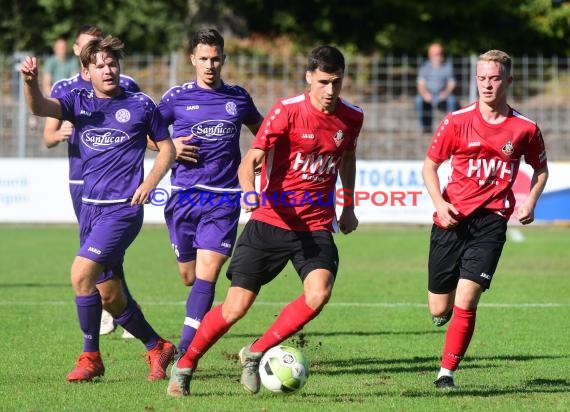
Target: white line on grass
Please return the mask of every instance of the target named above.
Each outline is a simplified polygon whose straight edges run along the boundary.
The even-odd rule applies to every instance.
[[[374,308],[378,307],[385,308],[407,308],[411,307],[416,308],[426,308],[427,304],[423,303],[403,302],[330,302],[325,306],[330,307],[351,307]],[[501,308],[551,308],[570,307],[570,303],[480,303],[478,307]],[[50,305],[54,306],[59,305],[70,305],[74,304],[73,300],[65,301],[8,301],[4,300],[0,302],[0,306],[35,306]],[[140,306],[181,306],[187,302],[179,301],[143,301]],[[285,306],[290,302],[275,302],[257,301],[253,304],[261,306]],[[216,305],[221,302],[215,302]]]

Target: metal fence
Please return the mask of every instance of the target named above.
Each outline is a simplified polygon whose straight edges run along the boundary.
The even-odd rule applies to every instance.
[[[342,96],[364,109],[365,119],[357,154],[360,159],[423,159],[430,136],[422,133],[415,115],[413,103],[417,70],[423,60],[422,56],[396,56],[390,57],[350,56]],[[511,105],[539,124],[545,137],[550,160],[570,160],[570,58],[531,56],[514,57],[513,73],[515,80],[511,92]],[[66,148],[45,149],[42,143],[43,119],[30,115],[23,103],[20,76],[17,70],[18,56],[0,55],[0,157],[66,157]],[[306,56],[282,56],[277,50],[274,56],[229,55],[222,75],[227,83],[243,85],[250,93],[263,114],[280,98],[296,94],[306,87],[304,76]],[[193,71],[188,59],[179,53],[166,56],[136,55],[127,57],[123,63],[122,72],[135,78],[144,92],[157,101],[169,87],[193,79]],[[456,91],[462,106],[476,100],[474,68],[475,56],[451,58],[459,86]],[[250,140],[248,131],[243,133],[242,148],[246,148]],[[435,113],[437,123],[445,113]]]

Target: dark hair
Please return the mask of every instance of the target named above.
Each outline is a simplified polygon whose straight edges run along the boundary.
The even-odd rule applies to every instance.
[[[84,46],[81,52],[80,57],[81,64],[86,68],[89,67],[89,63],[95,63],[97,53],[104,52],[111,54],[117,61],[123,58],[124,53],[123,51],[124,45],[122,41],[115,37],[109,35],[104,38],[97,38],[90,41]]]
[[[93,24],[85,24],[81,26],[80,26],[76,33],[76,35],[75,39],[77,39],[80,35],[85,34],[90,35],[96,37],[102,37],[103,31],[102,33],[102,29],[97,26]]]
[[[344,72],[345,68],[345,60],[343,54],[336,48],[332,46],[321,46],[312,50],[309,56],[308,61],[307,70],[312,72],[318,69],[327,73],[334,73],[338,71]]]
[[[224,48],[224,39],[217,30],[213,29],[203,29],[196,32],[193,36],[191,40],[190,48],[190,52],[194,52],[195,48],[200,44],[205,44],[211,46],[219,47],[222,52]]]

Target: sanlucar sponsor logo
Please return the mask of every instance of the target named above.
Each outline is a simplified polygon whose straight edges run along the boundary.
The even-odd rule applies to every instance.
[[[81,136],[81,141],[89,148],[96,151],[105,151],[110,148],[129,140],[129,135],[120,130],[107,128],[103,128],[101,129],[90,129],[83,132]]]
[[[218,140],[229,140],[236,134],[237,130],[236,126],[231,122],[224,120],[208,120],[201,122],[194,125],[191,130],[193,135],[197,138],[205,140],[209,140],[213,141]]]

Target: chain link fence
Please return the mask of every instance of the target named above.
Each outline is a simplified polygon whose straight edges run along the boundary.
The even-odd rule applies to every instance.
[[[381,58],[372,56],[351,56],[347,58],[348,66],[342,96],[350,102],[364,108],[365,120],[358,147],[357,158],[375,160],[422,160],[431,136],[422,133],[415,115],[413,101],[417,70],[424,60],[424,56],[390,56]],[[528,117],[538,122],[543,132],[550,160],[570,160],[570,59],[566,57],[515,56],[513,70],[514,80],[510,100],[511,105]],[[0,157],[67,157],[66,145],[47,150],[42,144],[43,119],[31,115],[24,104],[18,65],[25,52],[12,55],[0,55]],[[282,56],[277,52],[272,56],[231,55],[227,57],[222,76],[227,83],[242,85],[249,91],[261,112],[265,114],[278,99],[294,95],[305,89],[305,56]],[[192,80],[194,75],[188,58],[179,53],[166,56],[136,55],[127,56],[122,65],[122,73],[135,78],[142,90],[158,102],[164,92],[174,85]],[[475,56],[451,57],[458,85],[456,92],[462,106],[476,100],[475,73]],[[242,150],[246,149],[252,138],[248,131],[243,131]],[[444,112],[435,112],[436,122],[444,116]]]

